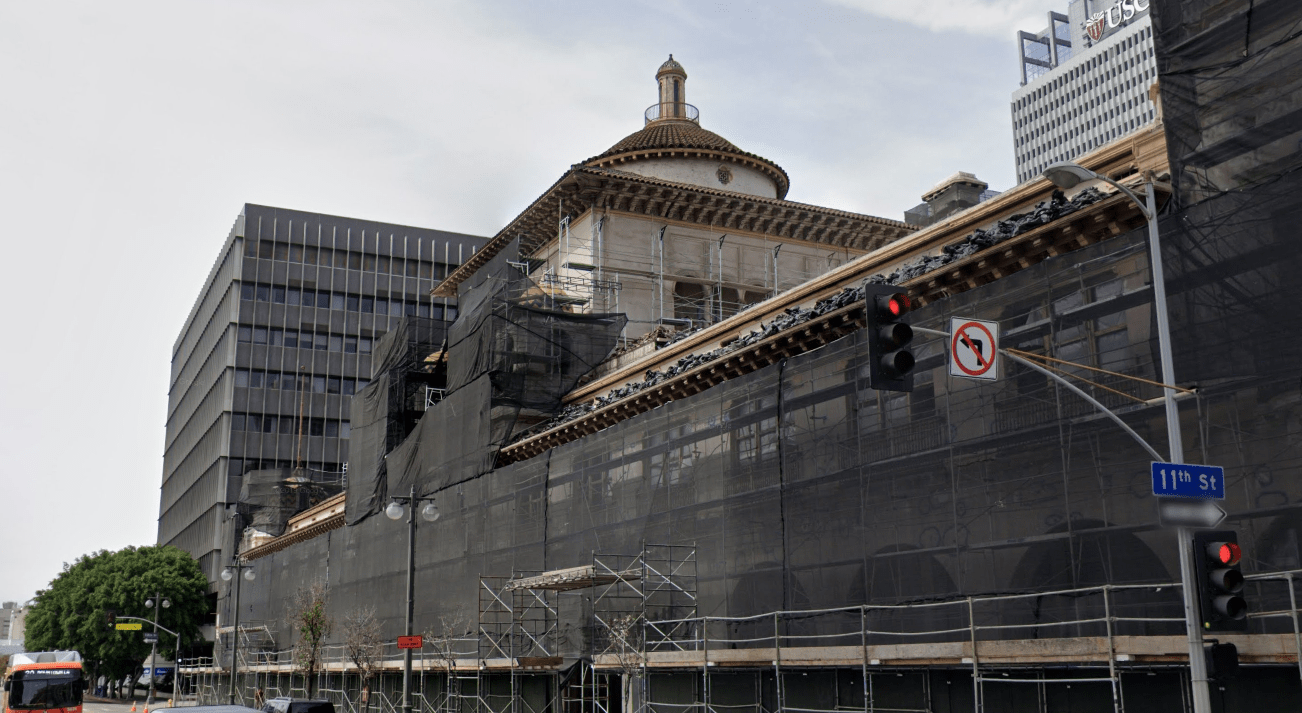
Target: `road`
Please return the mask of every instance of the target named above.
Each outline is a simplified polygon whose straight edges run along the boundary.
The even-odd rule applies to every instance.
[[[128,700],[86,699],[83,704],[83,713],[130,713],[132,701]],[[168,706],[167,693],[159,696],[155,708],[164,708]],[[140,696],[135,703],[137,713],[144,713],[144,697]],[[187,701],[184,705],[192,705],[193,703]]]

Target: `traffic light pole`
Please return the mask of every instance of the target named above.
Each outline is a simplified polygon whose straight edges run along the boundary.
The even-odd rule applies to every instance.
[[[1093,173],[1092,178],[1110,183],[1138,204],[1147,218],[1154,309],[1158,340],[1170,463],[1184,463],[1184,453],[1177,405],[1168,309],[1162,258],[1160,250],[1158,220],[1154,184],[1151,178],[1145,183],[1145,196],[1142,201],[1135,193],[1104,175]],[[1192,532],[1188,527],[1179,527],[1176,532],[1186,627],[1193,713],[1211,713],[1210,697],[1201,618],[1197,600],[1198,586],[1196,582]],[[1000,349],[1007,356],[1052,378],[1092,403],[1140,443],[1157,460],[1161,460],[1156,451],[1109,409],[1064,379],[1019,356]],[[949,336],[938,330],[914,327],[914,331]]]
[[[1175,396],[1170,326],[1160,242],[1154,184],[1151,178],[1145,184],[1145,197],[1155,318],[1158,331],[1159,355],[1163,382],[1167,385],[1163,388],[1170,463],[1184,463],[1184,455],[1178,411]],[[1211,713],[1210,696],[1201,624],[1196,598],[1195,565],[1191,531],[1186,526],[1176,529],[1188,645],[1192,700],[1194,713]]]

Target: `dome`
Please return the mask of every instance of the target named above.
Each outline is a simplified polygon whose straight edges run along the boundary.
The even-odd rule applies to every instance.
[[[736,146],[719,135],[704,129],[694,122],[665,120],[651,122],[642,129],[622,139],[605,152],[589,160],[590,163],[606,157],[631,151],[650,149],[703,149],[740,154],[744,153]]]
[[[585,165],[602,168],[614,168],[665,180],[775,198],[784,198],[789,188],[789,177],[780,166],[760,156],[744,151],[718,134],[702,128],[699,124],[699,113],[695,106],[686,103],[685,90],[686,71],[671,55],[656,73],[660,100],[646,110],[644,127],[622,139],[604,152],[585,161]]]
[[[684,78],[687,76],[685,70],[681,64],[674,60],[671,53],[668,60],[661,65],[657,72],[657,77],[665,73],[672,72],[679,74]]]

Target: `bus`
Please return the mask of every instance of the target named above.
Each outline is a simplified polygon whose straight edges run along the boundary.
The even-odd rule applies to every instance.
[[[81,713],[83,696],[87,683],[83,677],[81,655],[75,651],[15,653],[11,656],[8,670],[4,672],[3,689],[3,713],[17,712],[32,713]]]

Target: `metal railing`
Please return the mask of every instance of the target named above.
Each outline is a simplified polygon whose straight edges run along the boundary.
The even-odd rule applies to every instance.
[[[660,119],[679,119],[699,123],[699,110],[693,105],[682,102],[661,102],[648,107],[645,112],[645,120],[644,125]]]
[[[639,696],[631,711],[694,709],[700,713],[730,713],[737,707],[760,713],[833,713],[902,710],[878,707],[874,699],[874,676],[896,677],[910,666],[905,658],[894,658],[890,667],[883,667],[878,647],[912,643],[948,645],[949,657],[969,671],[977,711],[984,711],[986,686],[1105,684],[1116,713],[1124,710],[1123,682],[1126,675],[1146,675],[1152,665],[1137,664],[1135,655],[1119,649],[1147,636],[1183,636],[1184,629],[1179,582],[1063,588],[1049,591],[960,597],[949,600],[774,612],[746,617],[697,616],[641,620],[642,634],[631,664],[604,656],[585,662],[575,685],[594,691],[581,701],[560,696],[546,706],[546,713],[601,713],[612,701],[594,693],[608,682],[626,676],[625,691],[631,694],[657,656],[678,657],[673,669],[702,676],[694,701],[669,704]],[[432,640],[437,652],[417,652],[415,695],[422,713],[502,713],[505,695],[513,713],[541,713],[514,699],[520,689],[513,683],[508,694],[491,686],[477,635]],[[340,646],[326,646],[315,689],[348,713],[395,713],[401,682],[399,651],[389,642],[371,688],[369,705],[360,703],[361,675]],[[1302,569],[1248,575],[1250,605],[1249,631],[1291,637],[1302,680],[1302,614],[1298,607],[1295,580],[1302,578]],[[811,667],[858,669],[864,678],[863,705],[842,705],[826,710],[787,703],[786,678],[808,672]],[[306,695],[305,682],[293,665],[292,650],[265,652],[242,673],[236,699],[249,704],[260,689],[266,699],[279,695]],[[770,682],[776,704],[771,712],[759,705],[722,704],[712,700],[710,678],[721,664],[729,676],[746,669]],[[224,702],[223,670],[211,659],[178,661],[178,685],[202,704]],[[1067,668],[1036,668],[1036,653],[1025,653],[1021,642],[1036,641],[1038,651],[1053,652],[1072,639],[1096,641]],[[1061,665],[1053,653],[1045,653],[1040,663]],[[933,655],[912,667],[921,670],[938,659]],[[761,650],[760,655],[737,659],[746,649]],[[699,656],[683,657],[683,652],[699,652]]]

